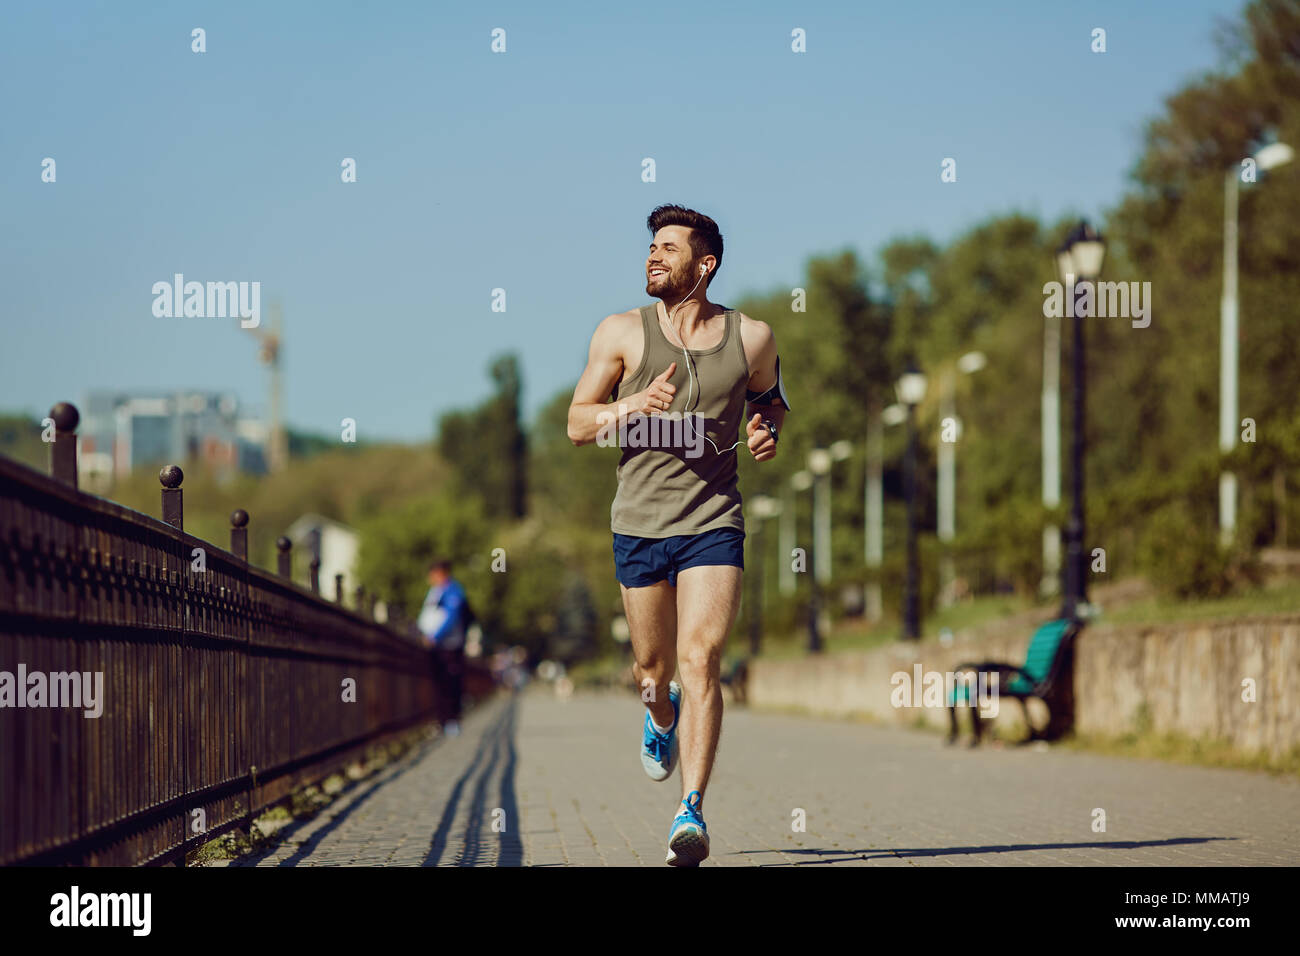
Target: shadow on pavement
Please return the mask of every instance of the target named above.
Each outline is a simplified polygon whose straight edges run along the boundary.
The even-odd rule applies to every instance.
[[[743,850],[737,852],[744,855],[779,853],[787,855],[817,855],[819,859],[812,859],[791,864],[773,864],[778,865],[805,865],[889,858],[926,857],[1046,850],[1079,849],[1132,849],[1208,843],[1214,841],[1239,839],[1235,837],[1188,837],[1161,840],[1031,844],[1008,844],[980,846],[881,849],[877,848],[855,850],[806,848]]]
[[[378,779],[355,781],[347,785],[334,796],[335,801],[348,797],[359,787],[366,787],[351,802],[317,830],[288,857],[277,866],[295,866],[318,846],[322,839],[336,828],[378,789],[386,784],[399,778],[420,762],[427,753],[442,741],[423,739],[413,753],[406,754],[399,758],[405,764],[390,775],[385,775],[385,767],[376,772]],[[294,835],[319,819],[318,813],[295,821],[277,830],[269,844],[261,849],[241,857],[233,864],[239,867],[256,865],[282,848],[286,842],[292,842]],[[328,813],[331,808],[327,806],[319,812]]]
[[[522,866],[523,848],[518,833],[519,818],[514,782],[517,759],[515,736],[518,705],[517,696],[512,694],[499,716],[480,738],[473,760],[454,785],[434,834],[423,866],[437,866],[446,850],[462,795],[471,778],[477,775],[468,804],[468,815],[464,831],[463,850],[456,864],[462,866],[472,866],[490,862],[484,851],[483,831],[493,822],[488,804],[489,787],[494,773],[501,772],[497,796],[499,807],[504,813],[505,831],[501,833],[497,866]]]

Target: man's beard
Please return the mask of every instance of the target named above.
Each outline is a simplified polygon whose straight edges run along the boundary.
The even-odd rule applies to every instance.
[[[689,286],[683,285],[684,277],[675,270],[671,270],[657,281],[647,278],[646,293],[667,301],[677,302],[684,298],[690,291]]]

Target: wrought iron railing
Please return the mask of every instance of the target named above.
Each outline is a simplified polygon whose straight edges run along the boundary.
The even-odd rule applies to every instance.
[[[278,575],[247,564],[248,514],[233,513],[229,551],[184,533],[180,467],[169,466],[161,472],[163,522],[77,489],[76,409],[62,402],[52,410],[51,476],[0,457],[0,864],[33,863],[109,864],[182,862],[187,851],[231,828],[248,825],[258,813],[354,761],[365,749],[434,716],[436,699],[432,657],[410,623],[377,622],[362,591],[353,610],[319,596],[315,561],[311,591],[290,581],[291,543],[280,537]]]

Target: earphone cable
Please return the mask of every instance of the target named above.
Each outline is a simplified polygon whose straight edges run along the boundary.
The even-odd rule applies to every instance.
[[[701,437],[715,449],[715,453],[720,455],[724,453],[708,436],[696,431],[694,424],[690,419],[690,407],[691,395],[694,385],[694,377],[691,358],[684,343],[684,339],[676,325],[674,319],[675,313],[693,293],[707,273],[703,269],[699,278],[689,294],[677,304],[669,316],[669,324],[680,343],[678,347],[682,349],[688,372],[688,394],[685,404],[686,410],[686,420],[690,425],[693,432]],[[731,452],[742,443],[743,439],[736,442],[725,451]]]

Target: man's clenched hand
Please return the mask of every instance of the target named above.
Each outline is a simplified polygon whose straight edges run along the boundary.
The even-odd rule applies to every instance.
[[[773,458],[776,452],[777,442],[772,436],[769,430],[763,423],[763,416],[756,412],[746,425],[748,436],[748,448],[753,456],[755,461],[760,462]]]
[[[677,387],[667,382],[675,371],[676,363],[672,362],[667,369],[650,383],[646,390],[629,397],[628,403],[632,411],[647,414],[663,414],[672,402]]]

